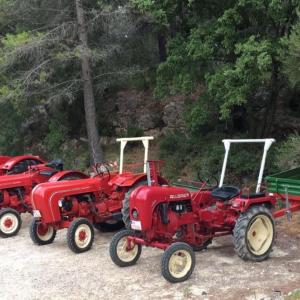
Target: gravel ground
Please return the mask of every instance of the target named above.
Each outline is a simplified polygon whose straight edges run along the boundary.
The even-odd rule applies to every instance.
[[[29,238],[28,225],[31,215],[24,215],[22,228],[18,236],[8,239],[0,239],[0,255],[1,259],[0,280],[0,299],[94,299],[197,299],[282,299],[288,292],[300,287],[300,215],[295,213],[292,223],[288,223],[284,218],[277,223],[277,241],[270,259],[261,263],[245,262],[238,258],[235,254],[230,236],[216,239],[207,250],[196,254],[197,261],[195,270],[192,276],[188,281],[178,284],[171,284],[165,281],[160,272],[161,249],[144,248],[141,258],[135,266],[127,268],[119,268],[112,263],[108,254],[108,246],[113,233],[100,233],[96,232],[94,246],[89,252],[78,255],[72,253],[67,246],[65,236],[66,230],[59,231],[53,244],[45,246],[34,246]]]

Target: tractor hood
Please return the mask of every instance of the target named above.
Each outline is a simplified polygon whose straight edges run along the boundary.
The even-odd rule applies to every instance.
[[[50,182],[43,183],[36,186],[33,190],[31,194],[31,200],[34,210],[38,210],[40,215],[43,222],[48,223],[53,223],[57,222],[61,220],[59,207],[58,204],[59,200],[64,198],[64,197],[77,195],[82,194],[96,193],[109,188],[108,183],[108,176],[102,176],[104,177],[99,177],[66,181]]]
[[[151,228],[153,212],[158,205],[164,203],[176,202],[190,200],[191,198],[191,193],[187,189],[183,188],[168,186],[141,186],[136,189],[131,193],[130,200],[130,218],[133,224],[138,224],[138,226],[133,229],[140,230],[147,230]],[[134,219],[132,215],[132,211],[137,211],[138,217]]]
[[[0,190],[5,189],[17,187],[26,186],[30,186],[31,184],[32,173],[21,173],[23,174],[9,175],[4,175],[0,177]]]

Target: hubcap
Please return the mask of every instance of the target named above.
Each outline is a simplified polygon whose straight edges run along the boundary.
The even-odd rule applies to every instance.
[[[124,237],[118,242],[117,249],[117,254],[120,259],[124,262],[131,262],[137,256],[138,252],[138,245],[133,243],[133,242],[128,240],[128,237]]]
[[[8,214],[3,215],[0,220],[0,230],[5,234],[11,234],[15,231],[17,230],[19,223],[18,219],[15,215],[11,213],[6,213]]]
[[[174,252],[170,258],[169,263],[169,271],[172,276],[176,278],[180,278],[184,277],[188,273],[191,268],[192,264],[192,260],[191,256],[189,252],[185,250],[179,250]]]
[[[43,224],[38,224],[37,229],[37,234],[39,238],[43,241],[47,241],[51,239],[53,235],[54,229],[52,226],[50,226]]]
[[[91,240],[92,236],[91,230],[89,226],[85,224],[83,224],[79,226],[75,232],[75,241],[76,245],[80,248],[83,248],[87,247]]]
[[[273,237],[273,232],[274,232],[272,223],[269,217],[265,215],[257,215],[252,221],[249,227],[247,234],[247,239],[250,250],[253,254],[258,255],[262,255],[266,253],[269,249],[272,243]]]

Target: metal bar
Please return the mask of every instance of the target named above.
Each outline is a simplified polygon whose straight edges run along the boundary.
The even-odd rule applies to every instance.
[[[224,181],[226,169],[228,159],[228,155],[230,150],[230,142],[231,144],[230,140],[223,140],[224,145],[225,149],[225,153],[222,169],[221,176],[219,184],[219,187],[222,187]]]

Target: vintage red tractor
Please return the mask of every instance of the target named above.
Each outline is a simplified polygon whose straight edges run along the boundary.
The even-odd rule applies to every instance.
[[[45,163],[45,161],[38,156],[28,155],[24,155],[22,156],[17,156],[13,157],[7,156],[0,156],[0,176],[3,175],[9,175],[23,173],[27,171],[29,167]]]
[[[61,161],[54,161],[50,163],[40,163],[42,161],[36,157],[23,156],[21,160],[20,160],[9,169],[18,174],[8,175],[4,175],[0,177],[0,237],[10,237],[16,235],[20,229],[21,225],[21,219],[20,214],[27,212],[32,213],[32,209],[30,195],[33,188],[41,182],[67,180],[78,178],[87,178],[87,175],[78,171],[62,171],[63,166]],[[6,161],[5,167],[9,166]],[[24,170],[26,166],[27,171]]]
[[[123,226],[121,208],[126,213],[129,209],[128,205],[123,207],[123,199],[128,199],[131,191],[140,185],[147,185],[147,177],[145,173],[148,156],[148,151],[149,141],[154,137],[142,137],[138,138],[127,138],[117,139],[121,146],[120,157],[120,165],[119,172],[115,171],[111,172],[106,164],[95,165],[95,175],[90,178],[82,180],[76,180],[68,182],[54,182],[41,184],[35,188],[32,194],[32,204],[34,208],[33,213],[35,217],[30,226],[30,234],[31,238],[35,244],[42,245],[52,243],[55,238],[56,231],[60,229],[68,228],[67,235],[67,242],[70,249],[76,253],[81,253],[90,249],[93,243],[94,235],[94,227],[99,230],[108,229],[118,229]],[[140,173],[127,172],[123,171],[123,161],[124,149],[127,142],[142,141],[145,151],[143,167],[144,171]],[[159,176],[157,180],[160,184],[167,184],[166,180]]]
[[[156,177],[155,163],[148,161],[148,181],[152,185],[140,187],[133,191],[130,198],[130,208],[128,213],[131,221],[131,228],[117,233],[113,238],[110,245],[110,255],[113,262],[120,267],[130,266],[136,263],[140,256],[142,245],[159,248],[165,250],[161,262],[161,272],[165,279],[173,283],[184,281],[192,274],[195,264],[195,257],[194,250],[201,250],[207,247],[213,238],[228,235],[233,235],[233,242],[235,250],[242,259],[256,261],[262,261],[268,258],[271,251],[275,235],[274,217],[282,215],[287,211],[292,211],[300,208],[299,196],[291,204],[287,201],[286,208],[274,211],[277,198],[289,197],[267,192],[260,192],[267,152],[274,140],[269,138],[260,140],[224,140],[225,156],[219,186],[215,188],[209,189],[204,184],[198,191],[192,192],[188,189],[183,187],[163,185],[158,184]],[[264,142],[264,150],[256,190],[253,194],[242,192],[239,187],[223,185],[229,150],[232,143],[249,143],[252,142]],[[273,179],[273,192],[277,190],[278,181]],[[298,169],[298,179],[300,180],[300,169]],[[300,181],[299,186],[298,192],[300,196]],[[284,190],[281,185],[280,193]]]

